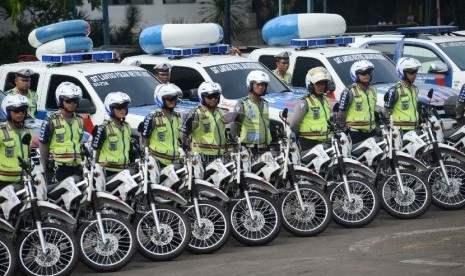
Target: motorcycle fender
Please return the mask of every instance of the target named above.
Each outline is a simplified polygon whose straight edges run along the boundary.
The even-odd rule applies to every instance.
[[[37,201],[40,213],[47,213],[70,224],[76,224],[76,220],[69,213],[59,206],[49,202],[43,201]],[[28,203],[22,207],[21,212],[22,213],[30,209],[32,204]]]
[[[308,168],[301,166],[295,165],[294,168],[296,175],[303,174],[304,174],[308,177],[310,181],[314,182],[324,187],[327,186],[327,182],[324,178],[317,174],[313,171]]]
[[[442,153],[444,153],[453,157],[459,160],[460,162],[465,163],[465,154],[451,146],[441,143],[439,143],[439,147]]]
[[[419,160],[413,156],[411,154],[400,151],[396,151],[396,155],[398,159],[398,161],[404,161],[412,165],[418,169],[418,171],[425,171],[428,169],[426,165],[424,164]]]
[[[14,231],[14,227],[7,221],[1,218],[0,219],[0,229],[10,232],[13,232]]]
[[[272,194],[277,194],[278,192],[278,190],[270,183],[263,178],[251,173],[244,173],[244,175],[247,184],[252,184],[256,185],[259,189],[267,191]]]
[[[219,189],[214,185],[206,181],[199,179],[195,179],[195,185],[199,192],[205,192],[213,194],[216,197],[222,200],[222,201],[229,202],[229,198],[224,192]]]
[[[362,174],[368,177],[369,178],[373,179],[377,176],[376,175],[371,169],[360,162],[356,160],[354,160],[350,158],[343,158],[343,161],[345,165],[346,169],[349,168],[353,169],[353,170]],[[328,171],[334,170],[338,170],[338,163],[337,158],[332,165],[329,167]]]
[[[106,199],[110,202],[110,206],[114,208],[122,211],[128,214],[133,214],[134,212],[134,210],[127,204],[118,197],[112,195],[104,192],[97,192],[97,198],[101,198]]]
[[[187,201],[175,191],[168,187],[163,186],[158,184],[151,184],[151,187],[152,191],[155,195],[162,196],[169,199],[174,201],[182,205],[186,205]]]

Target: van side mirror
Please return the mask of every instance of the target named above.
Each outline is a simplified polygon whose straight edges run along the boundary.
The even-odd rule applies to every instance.
[[[428,73],[439,73],[444,74],[448,73],[449,70],[447,64],[441,61],[435,61],[429,65]]]
[[[96,107],[87,99],[81,99],[79,103],[79,105],[77,109],[76,108],[76,113],[82,113],[95,114],[96,112]]]

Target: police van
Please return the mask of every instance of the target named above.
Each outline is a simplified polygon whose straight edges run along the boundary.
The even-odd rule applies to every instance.
[[[414,57],[422,63],[422,67],[418,71],[416,83],[422,82],[428,84],[433,84],[450,87],[459,91],[465,83],[465,37],[457,32],[458,28],[455,26],[426,26],[424,27],[406,27],[397,29],[398,34],[369,34],[355,37],[355,41],[349,45],[356,47],[370,49],[374,49],[382,52],[395,62],[400,58],[405,56],[410,57]]]
[[[54,112],[58,109],[55,97],[55,90],[60,83],[67,81],[74,83],[82,89],[83,97],[77,111],[83,116],[87,132],[91,132],[94,125],[102,123],[105,117],[104,99],[108,93],[118,91],[127,93],[131,98],[131,103],[127,120],[133,129],[137,129],[138,124],[143,120],[144,116],[155,109],[153,93],[158,82],[154,76],[143,68],[106,62],[114,58],[114,52],[90,52],[83,53],[56,55],[46,55],[42,57],[44,61],[14,63],[0,66],[0,90],[7,91],[14,87],[15,72],[25,69],[29,69],[35,73],[31,78],[31,89],[36,91],[38,98],[36,119],[44,119],[48,113]],[[71,55],[73,60],[68,60]]]
[[[372,83],[376,88],[378,93],[377,108],[380,110],[384,104],[384,95],[392,85],[393,85],[399,80],[396,74],[395,64],[384,54],[376,50],[347,47],[347,45],[354,42],[354,37],[338,36],[303,39],[301,38],[289,39],[288,45],[273,46],[255,50],[250,53],[249,58],[256,60],[271,68],[275,68],[275,61],[274,56],[286,50],[290,57],[290,64],[288,72],[292,74],[292,85],[296,91],[297,88],[306,89],[305,77],[309,69],[318,66],[324,66],[330,73],[334,82],[330,85],[331,91],[328,92],[328,97],[338,101],[344,88],[353,82],[350,76],[350,68],[353,63],[359,60],[368,60],[373,63],[375,68],[372,77]],[[438,110],[441,116],[445,116],[444,109],[444,102],[450,97],[457,96],[459,92],[451,88],[419,82],[415,82],[419,90],[419,101],[424,104],[427,104],[429,100],[427,96],[429,90],[434,88],[434,94],[431,102]],[[451,128],[456,120],[444,118],[444,124],[446,128]],[[283,30],[278,34],[283,36]]]

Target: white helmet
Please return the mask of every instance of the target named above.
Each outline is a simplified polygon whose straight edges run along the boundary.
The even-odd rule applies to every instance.
[[[198,91],[199,102],[203,103],[203,98],[208,95],[217,94],[221,95],[222,91],[222,89],[220,85],[218,83],[214,82],[204,82],[199,86]]]
[[[411,57],[403,57],[398,60],[396,67],[396,69],[398,76],[402,79],[406,78],[405,77],[405,72],[416,72],[421,67],[421,63],[416,59]]]
[[[306,81],[307,89],[311,90],[310,89],[310,85],[320,81],[328,81],[328,82],[332,80],[331,76],[326,68],[324,67],[318,66],[320,67],[315,67],[309,70],[306,76],[305,83]]]
[[[270,79],[267,73],[264,72],[259,70],[252,70],[248,75],[246,81],[246,85],[248,90],[251,91],[253,82],[254,83],[264,83],[268,85],[270,81]]]
[[[350,70],[350,75],[353,81],[357,83],[358,79],[357,74],[367,71],[368,71],[371,73],[374,69],[374,64],[367,60],[359,60],[361,61],[354,62],[351,67]]]
[[[22,95],[18,94],[8,94],[3,100],[1,104],[1,108],[4,116],[7,120],[11,119],[9,110],[10,111],[21,107],[26,108],[26,116],[27,114],[27,110],[29,106],[29,103],[28,98]]]
[[[182,96],[182,92],[180,88],[174,84],[170,83],[167,84],[159,84],[155,89],[154,93],[155,103],[161,108],[165,107],[164,106],[163,100],[165,97],[169,97],[176,96],[180,97]]]
[[[110,117],[114,116],[113,112],[113,108],[117,106],[124,105],[128,106],[131,101],[130,97],[125,93],[121,92],[111,92],[105,97],[104,104],[106,112]]]
[[[55,96],[57,105],[59,107],[64,107],[62,106],[62,102],[63,100],[76,99],[81,100],[82,96],[82,92],[81,88],[73,83],[69,82],[63,82],[57,87]]]

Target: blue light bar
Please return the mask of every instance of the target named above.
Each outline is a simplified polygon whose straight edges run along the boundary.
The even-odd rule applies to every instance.
[[[41,57],[43,62],[52,63],[77,63],[87,61],[106,61],[115,59],[116,56],[114,51],[96,51],[94,52],[71,53],[59,54],[45,54]]]
[[[227,52],[230,50],[230,46],[227,44],[211,44],[213,45],[209,45],[190,47],[180,48],[178,47],[174,48],[170,47],[164,49],[164,54],[170,56],[179,56],[177,57],[186,56],[193,56],[208,52],[210,54],[222,54]]]
[[[346,45],[354,42],[356,38],[352,37],[338,37],[336,38],[323,38],[301,39],[292,39],[290,42],[290,46],[305,47],[325,46],[330,45]]]
[[[397,28],[397,32],[398,32],[404,35],[426,34],[441,34],[453,32],[458,31],[459,28],[456,26],[423,26],[419,27],[409,27]]]

